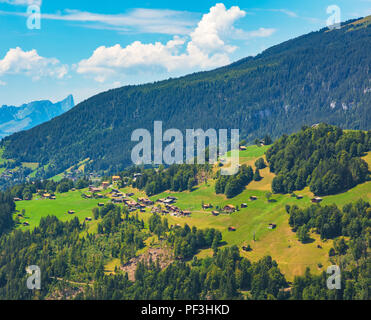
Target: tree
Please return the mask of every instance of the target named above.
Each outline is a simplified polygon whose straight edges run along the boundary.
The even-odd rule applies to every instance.
[[[94,219],[97,220],[99,219],[99,209],[97,208],[93,208],[92,211]]]
[[[196,184],[196,180],[192,177],[190,178],[189,178],[188,182],[188,186],[187,186],[189,191],[191,192],[193,189],[193,188]]]
[[[255,173],[254,174],[253,180],[256,181],[261,181],[262,179],[262,177],[261,177],[259,169],[256,169]]]
[[[300,227],[299,227],[297,231],[297,236],[300,242],[304,243],[308,241],[310,239],[309,236],[307,227],[305,225]]]
[[[264,145],[271,145],[273,141],[269,135],[266,135],[263,140]]]
[[[76,189],[80,190],[87,187],[89,185],[89,181],[88,181],[84,179],[79,179],[76,183]]]
[[[59,193],[65,193],[69,191],[69,187],[70,187],[68,183],[69,182],[62,182],[57,186],[56,191]]]
[[[259,169],[263,169],[267,167],[267,166],[263,158],[259,158],[255,163],[256,168]]]
[[[267,192],[265,195],[268,202],[270,202],[271,196],[272,198],[272,193],[271,192]]]

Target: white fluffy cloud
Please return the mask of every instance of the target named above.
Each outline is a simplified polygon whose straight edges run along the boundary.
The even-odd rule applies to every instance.
[[[67,73],[67,67],[61,64],[58,59],[52,58],[47,58],[39,56],[36,50],[24,51],[18,47],[8,51],[5,56],[2,60],[0,58],[0,76],[3,76],[7,74],[24,74],[30,77],[34,80],[38,80],[42,77],[52,77],[60,79],[64,77]]]
[[[90,58],[81,61],[77,66],[77,72],[81,74],[92,74],[97,81],[103,82],[110,76],[128,69],[138,67],[161,67],[169,72],[177,70],[190,70],[196,68],[207,69],[221,66],[230,63],[229,55],[236,50],[236,47],[230,45],[225,42],[225,38],[241,37],[242,34],[245,38],[270,36],[275,30],[262,28],[258,30],[246,33],[241,30],[234,28],[234,23],[245,16],[246,12],[237,7],[232,7],[227,10],[223,3],[219,3],[210,9],[209,13],[205,14],[195,29],[191,32],[187,38],[181,38],[176,36],[171,40],[164,44],[159,42],[147,44],[137,41],[123,48],[118,44],[111,47],[102,46],[96,49]]]

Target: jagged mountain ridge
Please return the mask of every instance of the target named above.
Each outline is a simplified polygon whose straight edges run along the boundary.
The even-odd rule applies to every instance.
[[[31,102],[18,107],[3,105],[0,109],[0,139],[4,137],[20,131],[30,129],[42,123],[50,120],[58,116],[74,107],[74,100],[72,95],[70,95],[65,99],[56,103],[47,100]]]

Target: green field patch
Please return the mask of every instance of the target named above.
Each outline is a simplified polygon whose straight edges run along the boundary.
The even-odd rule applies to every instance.
[[[22,167],[29,168],[33,170],[36,170],[38,168],[39,164],[39,163],[23,162],[22,165]]]
[[[17,211],[16,216],[24,210],[26,211],[25,218],[20,219],[20,223],[28,222],[29,226],[25,226],[21,225],[20,228],[25,229],[32,229],[38,225],[42,217],[45,217],[51,215],[55,216],[62,221],[70,220],[76,216],[82,222],[88,217],[92,217],[92,210],[99,202],[106,203],[111,201],[107,198],[101,199],[82,199],[81,194],[87,189],[79,191],[71,191],[67,193],[60,194],[56,193],[56,200],[43,199],[35,195],[33,200],[29,201],[21,201],[16,203],[16,207]],[[75,211],[75,214],[68,214],[68,211]]]

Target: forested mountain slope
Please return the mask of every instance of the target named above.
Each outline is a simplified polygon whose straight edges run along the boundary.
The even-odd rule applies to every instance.
[[[250,140],[268,134],[275,137],[296,131],[303,125],[325,122],[349,129],[369,129],[371,124],[370,109],[371,101],[370,64],[371,32],[370,17],[361,20],[345,23],[340,30],[329,31],[327,28],[286,42],[267,50],[255,57],[250,57],[216,70],[145,85],[124,87],[99,94],[83,102],[67,113],[29,131],[15,134],[3,140],[1,144],[5,148],[4,157],[27,162],[37,162],[43,165],[49,164],[44,175],[50,177],[83,159],[93,160],[87,169],[117,171],[131,164],[130,155],[133,145],[130,141],[132,131],[138,128],[153,129],[153,120],[163,120],[165,128],[189,129],[194,128],[240,128],[242,137]]]

